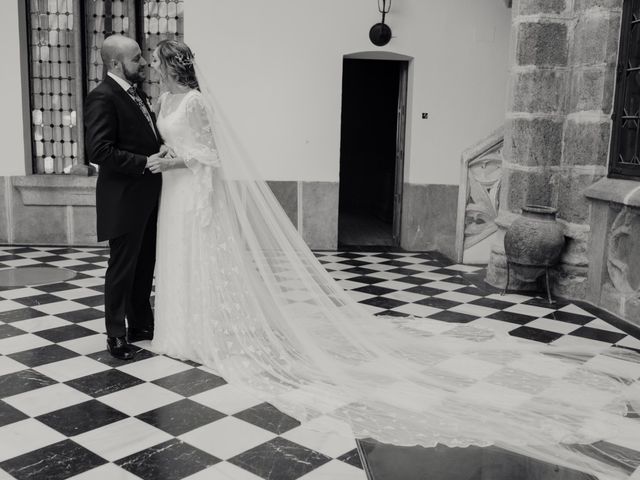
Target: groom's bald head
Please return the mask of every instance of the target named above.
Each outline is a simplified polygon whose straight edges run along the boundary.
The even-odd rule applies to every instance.
[[[120,35],[111,35],[104,40],[101,50],[101,55],[103,64],[109,67],[113,61],[122,61],[127,54],[135,52],[139,47],[137,43],[131,38]]]
[[[101,48],[101,57],[104,65],[108,71],[119,76],[132,83],[143,81],[145,77],[144,67],[147,63],[142,56],[140,48],[137,42],[131,38],[120,35],[111,35],[105,39]]]

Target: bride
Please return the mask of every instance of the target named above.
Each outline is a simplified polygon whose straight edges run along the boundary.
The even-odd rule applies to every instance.
[[[154,52],[151,66],[158,71],[167,91],[160,96],[157,125],[171,154],[150,163],[151,171],[164,173],[158,222],[154,351],[199,362],[219,372],[227,381],[256,393],[285,412],[303,421],[325,414],[350,423],[355,435],[398,445],[498,446],[541,460],[573,468],[604,478],[626,478],[640,462],[631,451],[602,441],[621,431],[630,432],[640,426],[630,413],[640,408],[638,387],[632,375],[616,372],[605,362],[598,362],[595,352],[561,350],[470,327],[457,326],[435,335],[417,318],[383,318],[370,315],[332,280],[295,230],[265,182],[260,180],[203,79],[188,46],[178,41],[162,41]],[[619,361],[639,361],[637,353],[621,350]]]

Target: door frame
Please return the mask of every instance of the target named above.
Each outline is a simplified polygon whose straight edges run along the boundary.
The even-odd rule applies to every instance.
[[[400,247],[402,238],[402,213],[404,182],[406,161],[407,141],[408,112],[410,108],[409,100],[410,94],[410,76],[413,57],[393,52],[383,51],[364,51],[342,55],[342,65],[345,59],[374,60],[382,60],[399,62],[400,68],[396,131],[395,177],[394,182],[392,237],[393,247]]]
[[[402,213],[404,175],[406,140],[406,127],[407,113],[409,61],[401,60],[400,67],[398,101],[396,131],[395,177],[394,199],[392,236],[394,247],[400,246],[401,240]]]

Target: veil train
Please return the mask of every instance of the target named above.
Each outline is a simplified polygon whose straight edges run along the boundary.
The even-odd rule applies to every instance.
[[[530,457],[607,478],[625,479],[640,463],[637,452],[605,442],[616,435],[640,431],[640,422],[630,413],[640,410],[640,353],[618,348],[604,362],[596,350],[544,346],[472,327],[456,326],[440,334],[429,331],[429,322],[418,318],[381,318],[370,314],[337,285],[311,252],[248,157],[196,63],[196,70],[218,153],[217,173],[203,185],[203,198],[226,202],[223,228],[228,234],[229,267],[252,298],[236,309],[237,321],[224,330],[207,332],[221,341],[201,361],[217,370],[228,382],[258,393],[282,411],[303,421],[326,415],[350,423],[355,435],[397,445],[496,446]],[[204,304],[202,311],[220,306]]]

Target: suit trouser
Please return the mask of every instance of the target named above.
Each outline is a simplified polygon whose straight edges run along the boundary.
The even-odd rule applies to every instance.
[[[154,320],[150,300],[155,266],[157,207],[140,228],[109,240],[110,256],[105,277],[105,318],[107,335],[111,337],[123,337],[126,333],[125,316],[130,329],[138,330],[153,330]]]

